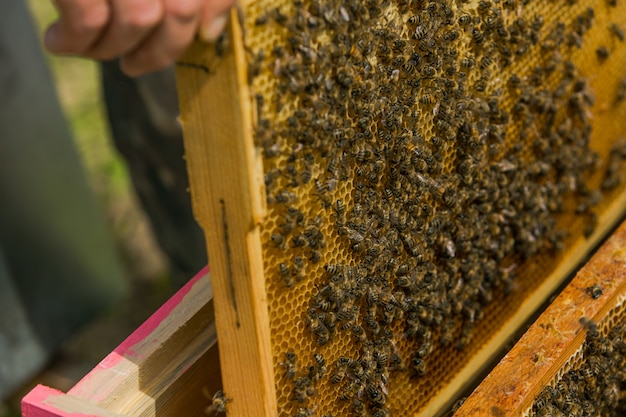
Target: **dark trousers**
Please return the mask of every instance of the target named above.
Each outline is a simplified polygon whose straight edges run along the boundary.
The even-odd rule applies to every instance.
[[[204,236],[192,214],[181,129],[176,119],[178,115],[178,102],[173,68],[136,78],[129,78],[122,73],[119,64],[115,61],[102,64],[103,89],[113,140],[118,150],[126,161],[134,187],[147,214],[158,242],[168,257],[175,285],[180,286],[207,263]]]

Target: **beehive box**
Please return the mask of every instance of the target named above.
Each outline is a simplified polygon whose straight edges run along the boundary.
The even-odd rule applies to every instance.
[[[626,223],[622,223],[620,227],[579,272],[502,360],[467,399],[454,417],[483,415],[498,416],[528,416],[547,415],[624,415],[623,364],[624,346],[618,339],[624,336],[626,287]],[[554,405],[557,410],[549,410]],[[580,392],[574,389],[580,386]]]
[[[298,1],[287,4],[269,1],[241,3],[226,34],[214,46],[196,44],[178,66],[181,110],[195,213],[205,230],[212,267],[223,382],[232,416],[433,415],[444,411],[505,342],[577,265],[624,212],[625,196],[621,172],[624,155],[626,51],[623,32],[626,4],[612,1],[394,1],[338,2]]]
[[[71,416],[130,417],[202,415],[210,402],[205,393],[219,389],[221,384],[215,325],[213,319],[212,294],[208,269],[206,268],[192,279],[78,383],[66,393],[41,385],[34,388],[22,399],[22,417],[67,417]]]

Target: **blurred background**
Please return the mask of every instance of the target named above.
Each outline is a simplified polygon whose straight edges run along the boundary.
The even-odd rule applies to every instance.
[[[45,54],[54,78],[56,89],[87,175],[89,184],[96,196],[107,226],[113,236],[115,246],[128,280],[130,289],[127,297],[81,329],[55,354],[43,370],[6,399],[0,399],[0,417],[10,417],[19,416],[19,401],[33,386],[39,383],[65,391],[72,386],[173,294],[180,283],[172,279],[166,258],[156,242],[148,220],[133,189],[125,163],[113,147],[101,93],[99,64],[83,59],[52,56]],[[40,41],[47,25],[55,19],[56,13],[50,0],[29,0],[28,4],[36,24]]]

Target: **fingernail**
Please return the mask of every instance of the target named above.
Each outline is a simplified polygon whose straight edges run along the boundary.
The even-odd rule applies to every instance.
[[[228,22],[229,12],[224,12],[226,13],[220,15],[215,18],[208,24],[202,27],[200,31],[200,35],[202,39],[208,42],[214,42],[219,36],[222,33]]]

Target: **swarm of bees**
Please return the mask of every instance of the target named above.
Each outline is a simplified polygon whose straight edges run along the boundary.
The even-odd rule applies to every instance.
[[[587,330],[587,334],[583,347],[581,365],[569,370],[560,378],[552,384],[544,387],[533,403],[529,416],[533,417],[554,416],[623,416],[626,412],[626,394],[624,390],[626,386],[626,344],[623,339],[625,332],[623,326],[619,324],[610,329],[607,334],[602,334],[593,321],[583,318],[581,322]]]
[[[600,157],[589,147],[594,96],[587,80],[568,56],[582,45],[596,15],[590,6],[564,22],[549,20],[538,14],[522,13],[531,0],[454,1],[450,0],[295,0],[292,5],[265,8],[262,1],[248,30],[274,39],[266,49],[249,48],[249,82],[254,92],[256,114],[255,141],[263,153],[268,210],[272,219],[263,231],[269,293],[287,294],[309,284],[298,321],[308,335],[313,354],[298,366],[296,352],[281,345],[274,354],[280,413],[301,416],[331,416],[329,410],[351,416],[390,416],[389,400],[393,375],[406,374],[411,382],[429,376],[432,353],[442,348],[467,349],[487,305],[516,291],[515,269],[537,253],[562,250],[569,232],[558,227],[557,217],[566,211],[585,220],[587,236],[593,232],[598,217],[594,211],[604,192],[619,187],[626,146],[615,146],[601,189],[591,190],[586,179],[600,168]],[[335,399],[326,409],[317,399],[320,386],[330,386]],[[599,66],[611,60],[611,48],[602,46],[592,52]],[[324,348],[348,339],[350,350],[326,357]],[[270,311],[274,327],[291,318],[277,309]],[[620,44],[625,39],[620,25],[613,24],[607,29]],[[617,106],[626,94],[619,90],[614,102]],[[498,78],[506,69],[507,79]]]

